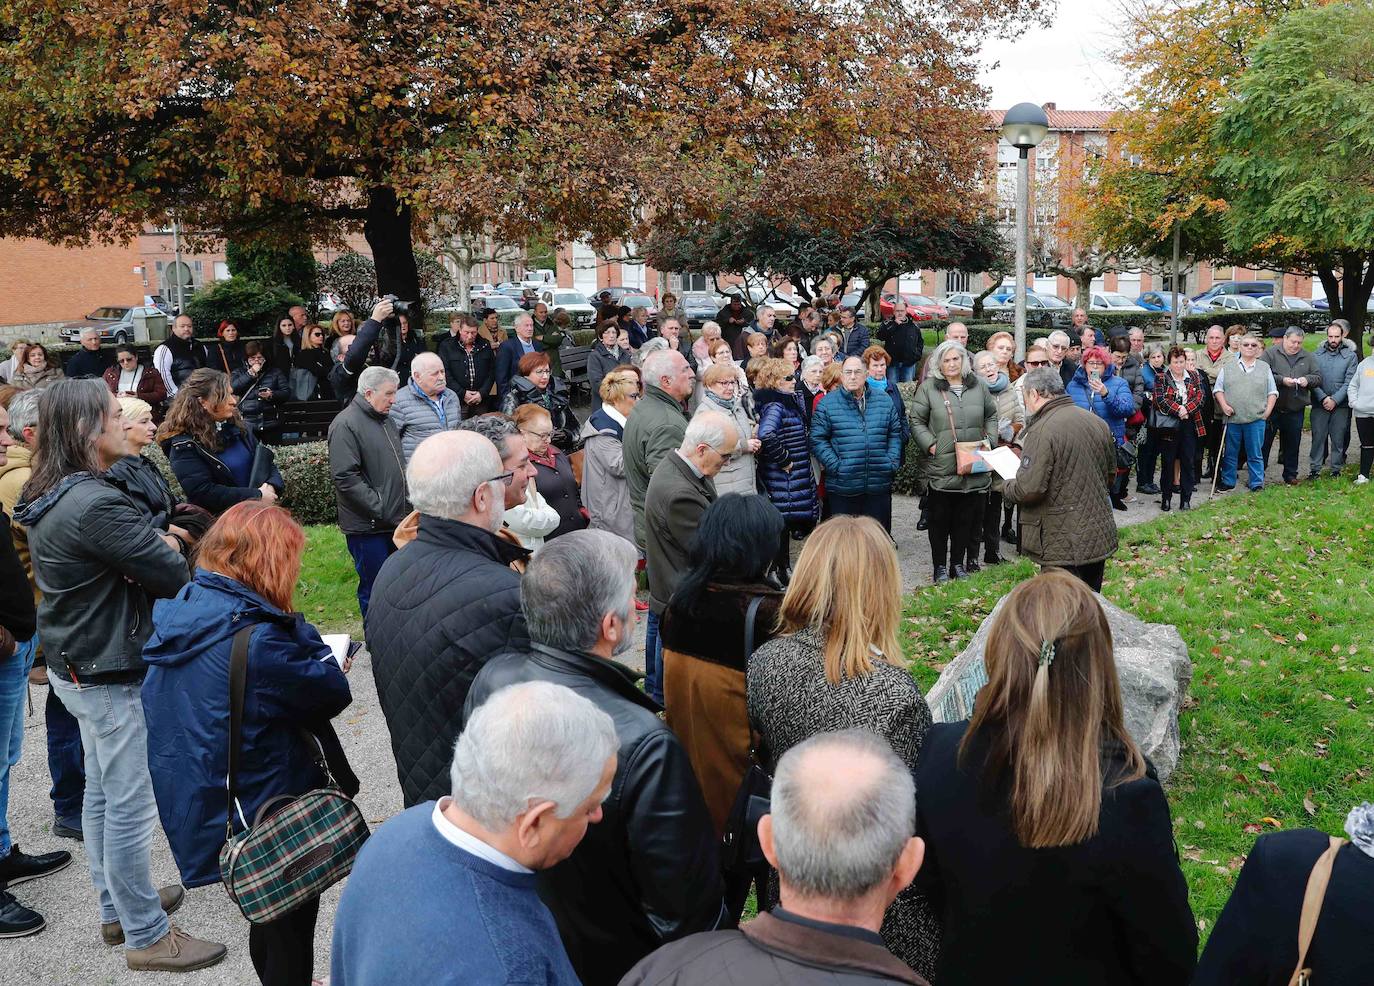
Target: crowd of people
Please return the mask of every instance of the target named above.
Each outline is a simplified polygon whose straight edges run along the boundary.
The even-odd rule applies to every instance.
[[[1362,409],[1374,416],[1374,357],[1357,366],[1337,323],[1315,357],[1291,334],[1266,354],[1254,334],[1208,331],[1203,352],[1148,347],[1133,331],[1111,341],[1052,332],[1017,363],[1007,332],[973,354],[958,322],[929,355],[904,306],[872,334],[853,310],[836,311],[833,333],[812,308],[787,325],[734,299],[695,337],[667,301],[656,326],[604,307],[595,403],[584,424],[575,417],[556,353],[567,326],[537,309],[493,348],[476,318],[460,315],[432,353],[407,329],[380,343],[393,312],[385,300],[336,346],[291,316],[238,366],[201,366],[186,323],[149,367],[130,366],[0,391],[0,753],[0,938],[38,933],[46,921],[7,890],[70,865],[70,851],[20,852],[5,826],[10,767],[19,761],[25,682],[45,687],[54,836],[82,839],[101,936],[136,971],[189,971],[221,962],[229,946],[195,937],[169,920],[189,889],[221,882],[220,851],[275,806],[327,785],[352,798],[360,788],[329,722],[349,707],[352,654],[336,655],[293,604],[305,532],[276,501],[285,486],[233,383],[245,371],[269,394],[313,358],[344,406],[328,430],[329,461],[341,528],[358,575],[358,606],[405,810],[381,825],[358,854],[334,919],[330,982],[379,986],[417,982],[759,983],[1272,982],[1293,970],[1304,876],[1319,857],[1335,859],[1327,911],[1366,914],[1374,865],[1374,807],[1352,811],[1346,847],[1304,830],[1263,837],[1201,958],[1165,793],[1126,728],[1109,627],[1097,597],[1131,472],[1147,496],[1160,461],[1161,508],[1188,508],[1197,474],[1215,469],[1224,489],[1243,452],[1253,477],[1275,436],[1288,480],[1306,400],[1323,411],[1320,470],[1341,471],[1354,413],[1367,476]],[[1011,541],[1045,570],[1012,591],[990,629],[986,683],[969,722],[937,724],[901,653],[902,583],[890,530],[894,476],[915,456],[936,580],[961,576]],[[263,984],[310,984],[319,897],[249,925],[248,954]],[[1340,936],[1321,926],[1304,960],[1333,981],[1366,981],[1374,971],[1362,917]],[[149,861],[160,824],[181,882],[157,888]],[[1010,479],[977,465],[978,453],[1006,445],[1022,457]],[[165,450],[184,503],[141,452],[155,441]],[[644,680],[623,663],[644,620]],[[238,712],[226,683],[242,660],[249,667]],[[166,384],[165,409],[145,385],[151,373]],[[739,924],[751,886],[760,916]],[[224,782],[231,755],[239,760],[231,798]]]

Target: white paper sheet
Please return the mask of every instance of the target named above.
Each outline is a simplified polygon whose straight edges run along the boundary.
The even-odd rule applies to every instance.
[[[350,643],[350,636],[346,634],[327,634],[321,636],[322,641],[331,649],[333,659],[342,668],[345,661]]]
[[[978,454],[995,470],[1002,479],[1011,480],[1016,476],[1020,463],[1020,458],[1010,448],[1003,446],[990,450],[979,450]]]

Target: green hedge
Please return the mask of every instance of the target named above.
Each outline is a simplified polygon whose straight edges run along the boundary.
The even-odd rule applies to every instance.
[[[216,282],[207,289],[199,292],[186,304],[186,313],[191,317],[198,336],[213,337],[221,321],[232,320],[237,324],[242,335],[256,333],[268,334],[293,305],[306,305],[305,300],[283,285],[265,285],[237,274],[227,280]]]
[[[296,520],[304,525],[337,523],[337,506],[335,490],[329,468],[327,442],[313,442],[298,445],[274,447],[275,461],[285,483],[285,490],[280,503],[291,511]],[[158,445],[150,445],[144,453],[152,461],[167,480],[178,499],[184,499],[184,493]]]
[[[1272,329],[1296,325],[1309,332],[1324,330],[1331,323],[1333,316],[1329,311],[1314,309],[1302,310],[1230,311],[1220,310],[1204,314],[1183,316],[1180,320],[1180,333],[1200,336],[1214,323],[1224,328],[1236,324],[1261,326],[1267,334]]]

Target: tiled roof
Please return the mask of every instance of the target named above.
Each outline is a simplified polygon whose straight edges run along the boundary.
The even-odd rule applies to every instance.
[[[1105,131],[1109,129],[1109,122],[1114,112],[1103,110],[1068,110],[1048,109],[1046,113],[1052,131],[1068,131],[1072,130]],[[986,114],[992,128],[1000,128],[1006,110],[1000,109],[989,109]]]

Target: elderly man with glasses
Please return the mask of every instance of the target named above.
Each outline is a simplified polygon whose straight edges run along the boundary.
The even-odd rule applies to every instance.
[[[1237,476],[1238,455],[1243,444],[1246,451],[1250,491],[1258,491],[1264,487],[1264,460],[1262,449],[1266,425],[1278,398],[1278,391],[1271,368],[1262,358],[1262,341],[1252,333],[1242,337],[1239,360],[1221,367],[1212,392],[1224,420],[1225,442],[1217,492],[1225,492],[1234,489]]]

